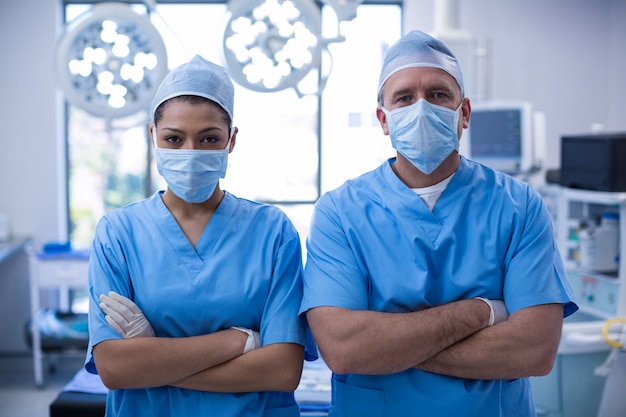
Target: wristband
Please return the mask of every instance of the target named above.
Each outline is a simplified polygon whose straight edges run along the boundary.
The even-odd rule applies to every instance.
[[[487,299],[482,297],[474,297],[477,299],[481,300],[486,303],[489,307],[490,309],[490,313],[488,326],[492,326],[493,325],[495,320],[495,316],[493,306],[491,302]]]
[[[252,330],[241,327],[234,326],[230,329],[234,329],[242,332],[247,334],[248,336],[244,348],[244,352],[242,353],[246,353],[250,351],[255,349],[255,341],[253,336],[253,332]]]

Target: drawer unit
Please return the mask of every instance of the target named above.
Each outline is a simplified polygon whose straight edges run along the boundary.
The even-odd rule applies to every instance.
[[[39,259],[36,263],[36,278],[40,289],[54,288],[58,288],[62,286],[73,287],[87,287],[87,281],[88,262],[83,259],[60,259],[56,260],[48,259]]]
[[[89,251],[73,251],[57,253],[50,253],[36,252],[31,249],[29,253],[29,264],[30,286],[32,347],[34,374],[35,383],[39,386],[43,386],[43,366],[44,354],[42,350],[39,323],[39,311],[41,307],[41,290],[58,290],[59,298],[59,308],[63,311],[70,311],[70,289],[88,289],[88,269]]]

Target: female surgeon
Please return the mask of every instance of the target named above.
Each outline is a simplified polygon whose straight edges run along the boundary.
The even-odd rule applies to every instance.
[[[305,324],[297,316],[302,293],[302,262],[299,236],[285,214],[275,207],[238,198],[220,189],[219,179],[224,177],[228,155],[235,147],[238,129],[232,126],[234,95],[233,83],[222,67],[195,56],[192,60],[169,73],[160,86],[152,103],[149,129],[153,142],[157,167],[167,184],[167,188],[142,201],[111,211],[101,219],[96,229],[89,269],[90,308],[89,313],[90,345],[86,363],[87,370],[98,374],[109,389],[105,416],[300,416],[293,392],[300,381],[306,338]]]

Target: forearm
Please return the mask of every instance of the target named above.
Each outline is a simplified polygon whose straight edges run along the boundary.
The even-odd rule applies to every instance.
[[[508,320],[474,334],[442,351],[419,365],[415,368],[427,371],[461,378],[490,380],[520,378],[524,377],[544,375],[550,372],[558,347],[562,325],[563,306],[559,304],[549,304],[524,309],[510,316]]]
[[[387,374],[402,371],[414,367],[416,363],[421,363],[463,339],[487,326],[489,319],[489,308],[483,301],[470,299],[409,313],[390,313],[367,311],[356,311],[332,307],[318,307],[307,312],[307,318],[324,359],[332,370],[338,373]]]
[[[229,329],[207,335],[182,338],[143,337],[120,340],[110,340],[99,343],[94,348],[94,357],[98,371],[105,385],[110,389],[129,388],[141,388],[168,385],[187,377],[230,360],[242,354],[247,337],[244,333],[236,330]]]
[[[172,384],[177,387],[204,391],[223,392],[289,391],[295,390],[299,382],[302,370],[304,350],[301,345],[290,343],[278,343],[254,350],[227,362],[200,372]]]

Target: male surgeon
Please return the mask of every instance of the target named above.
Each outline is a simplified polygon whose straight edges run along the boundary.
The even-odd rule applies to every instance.
[[[316,206],[307,242],[307,258],[304,275],[304,294],[300,312],[306,317],[322,355],[333,372],[331,417],[474,416],[536,416],[529,377],[550,373],[558,348],[563,319],[577,310],[554,237],[550,215],[539,194],[527,184],[461,156],[458,151],[461,132],[470,124],[471,104],[465,94],[460,65],[446,44],[418,30],[406,34],[388,50],[381,70],[376,113],[384,134],[389,136],[397,155],[382,165],[323,195]]]

